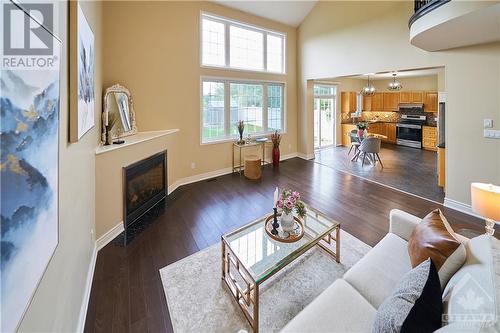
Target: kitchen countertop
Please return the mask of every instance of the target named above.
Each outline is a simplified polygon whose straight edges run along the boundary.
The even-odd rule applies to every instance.
[[[377,120],[379,121],[363,121],[366,123],[369,125],[369,124],[380,123],[388,123],[395,124],[398,122],[392,121],[383,121]],[[351,125],[355,125],[359,123],[359,121],[354,123],[351,121],[344,121],[340,124]],[[438,127],[435,125],[429,124],[425,124],[422,126],[433,127]]]

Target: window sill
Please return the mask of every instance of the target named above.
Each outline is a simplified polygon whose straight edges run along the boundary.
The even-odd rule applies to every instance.
[[[231,138],[223,138],[215,140],[203,142],[204,141],[200,142],[201,146],[218,144],[231,143],[235,142],[239,139],[238,138]],[[262,133],[249,136],[251,137],[249,138],[254,139],[260,137],[268,137],[275,132],[265,132],[267,133]],[[279,132],[280,136],[286,134],[286,132]],[[247,136],[244,136],[244,139],[248,138],[248,134]],[[267,142],[271,142],[270,140]]]

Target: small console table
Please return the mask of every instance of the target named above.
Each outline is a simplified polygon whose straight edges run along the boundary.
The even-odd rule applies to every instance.
[[[265,160],[266,143],[272,142],[268,140],[266,141],[255,141],[247,142],[243,144],[239,144],[236,142],[233,143],[232,148],[232,171],[233,173],[237,172],[241,175],[244,168],[244,163],[242,151],[246,148],[252,147],[261,146],[262,151],[262,155],[261,166],[272,163]],[[239,158],[237,166],[235,163],[235,151],[238,151]]]

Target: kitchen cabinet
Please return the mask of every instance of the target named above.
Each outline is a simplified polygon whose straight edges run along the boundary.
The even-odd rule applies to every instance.
[[[383,110],[386,111],[398,111],[399,109],[400,97],[400,93],[383,93]]]
[[[363,96],[363,100],[362,111],[371,111],[372,109],[372,96]]]
[[[422,145],[423,149],[436,151],[437,149],[437,129],[436,127],[428,126],[423,126],[422,133]]]
[[[382,93],[375,93],[375,94],[371,96],[371,111],[384,111],[384,94]]]
[[[423,103],[423,94],[422,92],[414,91],[407,91],[405,92],[400,92],[400,103]]]
[[[434,91],[435,92],[426,91],[428,92],[424,92],[424,111],[427,112],[438,112],[438,93]]]
[[[343,124],[341,125],[342,129],[342,144],[343,146],[350,147],[351,143],[350,137],[350,133],[353,129],[357,129],[356,125],[350,124]]]
[[[341,112],[344,113],[351,113],[356,112],[356,105],[357,103],[356,92],[341,92]]]
[[[387,139],[386,141],[390,143],[396,144],[396,124],[394,123],[386,123],[386,133]]]
[[[438,148],[438,186],[445,188],[445,148]]]

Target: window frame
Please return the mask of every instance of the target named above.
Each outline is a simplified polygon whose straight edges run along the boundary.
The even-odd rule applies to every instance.
[[[275,132],[267,128],[268,124],[268,85],[279,85],[283,88],[282,99],[282,130],[278,133],[283,134],[287,134],[287,86],[285,81],[248,79],[244,78],[223,77],[211,76],[200,76],[199,92],[200,108],[200,119],[199,123],[200,145],[206,145],[230,142],[234,142],[236,136],[230,136],[230,129],[231,124],[230,117],[230,83],[243,84],[263,84],[263,99],[262,104],[263,120],[266,130],[262,132],[250,134],[251,138],[266,136]],[[224,120],[225,136],[218,139],[203,141],[203,83],[207,81],[210,82],[220,82],[224,83]]]
[[[261,27],[260,27],[224,17],[207,12],[201,10],[199,18],[199,60],[201,68],[218,69],[247,72],[272,74],[279,75],[287,75],[286,48],[287,33]],[[234,67],[230,65],[230,26],[232,25],[236,27],[254,31],[263,34],[263,69],[261,70]],[[220,23],[224,24],[225,60],[225,65],[217,65],[203,64],[203,19],[205,18]],[[282,72],[273,71],[267,70],[267,36],[270,35],[281,38],[282,44]]]

